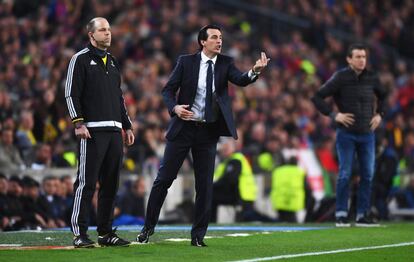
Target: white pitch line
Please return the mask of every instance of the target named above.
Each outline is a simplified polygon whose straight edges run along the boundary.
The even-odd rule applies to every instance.
[[[284,255],[270,257],[256,258],[234,261],[235,262],[251,262],[262,261],[277,260],[282,259],[293,258],[309,256],[315,256],[319,255],[332,254],[350,252],[366,250],[380,249],[384,248],[397,247],[414,245],[414,242],[403,242],[405,243],[392,244],[388,245],[376,246],[372,246],[357,248],[343,249],[328,251],[316,252],[304,253],[300,254]]]
[[[172,238],[168,239],[165,239],[165,241],[179,242],[190,241],[191,241],[191,239],[181,238]]]
[[[251,236],[251,234],[247,233],[231,233],[233,234],[228,234],[225,236],[234,237],[242,237]]]

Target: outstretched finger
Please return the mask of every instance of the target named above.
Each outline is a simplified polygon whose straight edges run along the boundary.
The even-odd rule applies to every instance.
[[[270,57],[269,59],[263,51],[263,60],[266,65],[267,65],[267,64],[270,59]]]

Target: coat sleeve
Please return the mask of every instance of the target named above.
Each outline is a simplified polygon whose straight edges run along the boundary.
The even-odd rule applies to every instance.
[[[71,59],[69,64],[68,69],[65,87],[65,96],[66,102],[70,117],[73,123],[84,120],[82,112],[82,108],[80,100],[81,96],[85,83],[85,72],[84,67],[81,62],[77,54],[75,54]]]
[[[171,116],[174,116],[175,114],[173,111],[174,107],[177,105],[176,96],[178,90],[181,84],[183,72],[183,60],[182,56],[180,56],[177,61],[176,65],[171,74],[168,81],[162,91],[163,100],[166,105]]]
[[[122,128],[125,130],[131,129],[132,127],[132,123],[128,115],[126,106],[125,102],[124,97],[122,94],[120,97],[121,114],[122,124]]]
[[[311,99],[317,109],[324,115],[333,117],[332,107],[324,100],[326,98],[334,95],[338,90],[340,86],[339,81],[339,77],[338,73],[335,73],[326,83],[322,85],[322,86]]]
[[[383,85],[382,86],[378,76],[377,74],[376,76],[374,90],[375,95],[376,93],[377,99],[377,113],[384,117],[384,116],[386,112],[386,103],[387,93]]]
[[[234,59],[231,59],[230,62],[228,70],[228,75],[227,73],[228,79],[229,81],[239,86],[246,86],[253,82],[257,80],[258,76],[253,76],[255,77],[251,78],[248,76],[248,72],[242,72],[235,66]]]

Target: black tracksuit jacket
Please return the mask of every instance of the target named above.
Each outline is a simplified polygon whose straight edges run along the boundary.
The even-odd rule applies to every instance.
[[[340,113],[350,113],[354,114],[355,123],[347,128],[341,124],[337,123],[339,127],[351,132],[358,133],[370,133],[370,122],[376,112],[384,116],[386,104],[385,102],[386,94],[385,90],[381,85],[378,76],[371,71],[365,70],[358,76],[349,66],[338,71],[317,91],[312,100],[318,110],[325,115],[330,116],[334,119],[336,114],[332,111],[332,107],[323,99],[332,96],[336,105]],[[377,98],[377,105],[375,105],[375,95]]]
[[[120,88],[121,78],[118,62],[107,52],[107,60],[105,66],[96,48],[89,44],[86,48],[80,51],[73,56],[69,64],[65,92],[66,103],[73,123],[83,121],[90,131],[131,129],[131,122],[127,114],[123,96]]]

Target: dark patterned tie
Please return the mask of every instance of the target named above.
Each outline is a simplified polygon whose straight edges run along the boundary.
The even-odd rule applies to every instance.
[[[211,60],[209,60],[207,61],[208,65],[206,81],[206,90],[205,109],[205,118],[206,122],[211,122],[213,121],[212,102],[213,92],[212,88],[213,80],[213,72],[212,67],[213,61]]]

